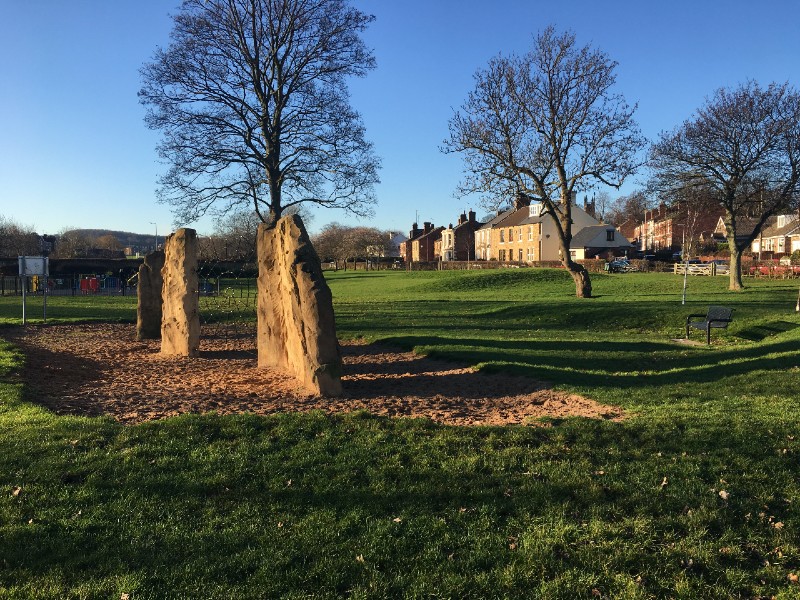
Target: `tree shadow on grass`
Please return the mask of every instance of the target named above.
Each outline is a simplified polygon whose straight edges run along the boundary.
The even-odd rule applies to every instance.
[[[560,385],[578,385],[602,388],[638,388],[648,385],[658,386],[677,383],[710,383],[734,376],[744,376],[757,371],[783,372],[796,366],[800,344],[794,340],[739,348],[708,349],[704,346],[694,347],[655,342],[525,341],[511,341],[427,336],[404,336],[382,339],[382,343],[395,344],[406,349],[425,347],[429,356],[470,365],[480,365],[483,370],[511,372]]]
[[[768,337],[796,329],[800,325],[787,321],[779,320],[752,327],[739,331],[736,336],[749,341],[758,342],[762,341]]]

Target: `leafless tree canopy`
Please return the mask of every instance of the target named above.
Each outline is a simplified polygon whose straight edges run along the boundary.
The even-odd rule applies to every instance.
[[[711,197],[724,208],[731,259],[731,289],[741,289],[741,254],[752,242],[770,217],[781,211],[796,208],[800,194],[800,94],[787,84],[771,84],[764,89],[754,82],[749,82],[734,89],[719,89],[695,115],[672,132],[662,134],[652,150],[652,163],[656,185],[666,194],[688,197]]]
[[[143,87],[138,94],[147,111],[146,125],[163,133],[158,152],[169,168],[160,180],[159,199],[173,206],[177,220],[189,222],[210,211],[219,213],[244,206],[255,212],[261,221],[273,222],[288,208],[304,202],[347,209],[359,215],[368,215],[375,200],[373,190],[379,166],[359,115],[350,105],[346,81],[350,76],[364,76],[376,63],[359,35],[374,18],[348,6],[346,0],[185,0],[175,17],[169,48],[157,50],[152,61],[142,68]]]
[[[9,258],[24,256],[39,255],[41,251],[40,239],[33,227],[20,224],[9,218],[0,215],[0,257]]]
[[[583,191],[596,182],[617,187],[639,166],[638,154],[645,143],[633,118],[635,108],[629,107],[621,96],[613,93],[616,63],[603,52],[588,46],[577,47],[573,33],[559,34],[550,26],[535,39],[531,51],[523,56],[498,56],[475,75],[476,86],[461,109],[450,121],[450,136],[445,142],[444,151],[463,153],[467,175],[459,190],[464,193],[479,192],[484,196],[487,207],[494,206],[520,192],[541,199],[557,226],[564,264],[575,280],[577,296],[591,296],[591,284],[584,268],[570,259],[572,193]]]
[[[645,192],[640,189],[627,195],[618,197],[610,204],[606,214],[606,220],[609,222],[619,226],[628,221],[633,221],[640,224],[644,219],[645,212],[652,207],[652,203],[648,198]]]
[[[327,225],[312,239],[313,244],[322,260],[333,260],[337,268],[341,262],[346,270],[348,260],[365,259],[379,257],[385,255],[390,237],[389,232],[369,227],[356,227],[344,226],[335,222]]]

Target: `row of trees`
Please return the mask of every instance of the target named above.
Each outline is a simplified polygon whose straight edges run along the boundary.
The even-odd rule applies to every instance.
[[[463,153],[467,175],[461,191],[482,193],[487,204],[497,204],[518,191],[541,198],[557,228],[563,264],[574,278],[578,297],[591,296],[591,284],[584,268],[570,259],[571,195],[599,184],[617,187],[637,169],[646,165],[651,169],[650,191],[684,208],[688,219],[710,205],[724,208],[731,262],[730,289],[741,289],[741,256],[767,222],[777,212],[796,209],[800,192],[800,94],[788,84],[771,84],[765,88],[751,81],[732,89],[719,89],[693,116],[671,132],[663,133],[644,158],[645,143],[633,118],[634,110],[612,91],[616,63],[600,50],[576,46],[574,35],[549,28],[536,38],[532,49],[526,56],[497,57],[475,75],[476,88],[450,122],[450,136],[445,142],[445,151]],[[648,207],[644,193],[629,196],[609,211],[608,220],[641,213]]]
[[[143,67],[140,95],[148,126],[163,132],[158,151],[169,167],[160,182],[159,197],[172,205],[179,220],[191,221],[207,212],[245,208],[270,225],[287,210],[306,204],[343,208],[362,216],[370,214],[379,162],[366,138],[359,114],[350,106],[346,81],[351,76],[365,76],[376,64],[360,35],[374,18],[351,7],[346,0],[184,0],[174,19],[170,45]],[[592,296],[591,282],[585,269],[570,258],[573,195],[602,186],[617,188],[644,164],[652,168],[652,188],[665,198],[686,203],[709,201],[725,208],[732,262],[731,289],[741,288],[740,257],[749,237],[740,235],[743,219],[756,221],[753,237],[774,213],[794,207],[798,197],[798,128],[800,104],[796,90],[787,84],[761,87],[754,82],[716,92],[693,116],[672,132],[664,133],[650,149],[634,118],[636,108],[614,91],[617,63],[600,49],[577,45],[574,34],[549,27],[535,37],[530,51],[522,55],[500,55],[475,74],[475,88],[451,119],[443,150],[463,155],[466,176],[458,191],[481,194],[486,209],[496,209],[505,199],[523,194],[539,198],[556,227],[563,264],[573,277],[578,297]]]
[[[388,254],[391,237],[390,232],[370,227],[354,227],[344,226],[337,223],[332,223],[327,225],[316,235],[312,237],[312,242],[321,260],[332,260],[337,270],[340,266],[347,270],[348,261],[352,261],[354,269],[356,259],[368,260],[380,258]]]
[[[0,215],[0,257],[12,258],[19,256],[33,256],[41,254],[41,244],[40,237],[35,231],[33,227],[20,224],[10,218]]]

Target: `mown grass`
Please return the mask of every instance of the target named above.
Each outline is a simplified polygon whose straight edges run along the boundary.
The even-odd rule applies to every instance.
[[[391,420],[368,415],[188,416],[127,428],[106,419],[58,417],[28,401],[17,374],[22,357],[6,344],[0,349],[0,598],[211,598],[332,597],[547,598],[800,598],[794,576],[800,574],[800,427],[800,329],[795,307],[797,283],[752,281],[742,294],[727,293],[723,279],[691,279],[687,306],[680,306],[680,278],[656,273],[593,277],[596,299],[575,300],[571,283],[561,271],[508,271],[474,273],[343,273],[330,275],[340,335],[381,340],[492,369],[521,373],[626,409],[629,418],[619,423],[579,419],[552,422],[553,427],[444,427],[425,420]],[[687,312],[703,312],[711,302],[735,307],[734,326],[716,335],[712,347],[675,344]]]

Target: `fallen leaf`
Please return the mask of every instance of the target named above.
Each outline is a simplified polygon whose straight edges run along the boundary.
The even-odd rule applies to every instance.
[[[18,486],[14,486],[16,487],[12,488],[12,497],[17,497],[21,494],[22,488]]]
[[[661,488],[663,488],[667,486],[668,484],[668,478],[665,476],[662,481],[660,485]]]
[[[399,517],[395,517],[393,520],[393,522],[398,523],[402,522],[402,518]]]
[[[784,526],[785,525],[781,522],[774,522],[772,526],[776,529],[782,529]]]
[[[365,563],[364,558],[362,554],[358,554],[360,555],[357,555],[355,560],[360,563]]]
[[[293,486],[292,485],[292,480],[290,479],[286,482],[286,486],[289,487]]]
[[[800,577],[798,577],[798,575],[794,573],[789,573],[787,576],[787,580],[791,583],[798,583],[799,580],[800,582]]]
[[[130,595],[127,593],[122,593],[120,597],[120,600],[130,600]]]
[[[722,499],[727,501],[729,498],[730,494],[725,490],[720,490],[718,494]]]
[[[601,470],[599,470],[594,472],[595,475],[601,476],[605,475],[605,471]]]

